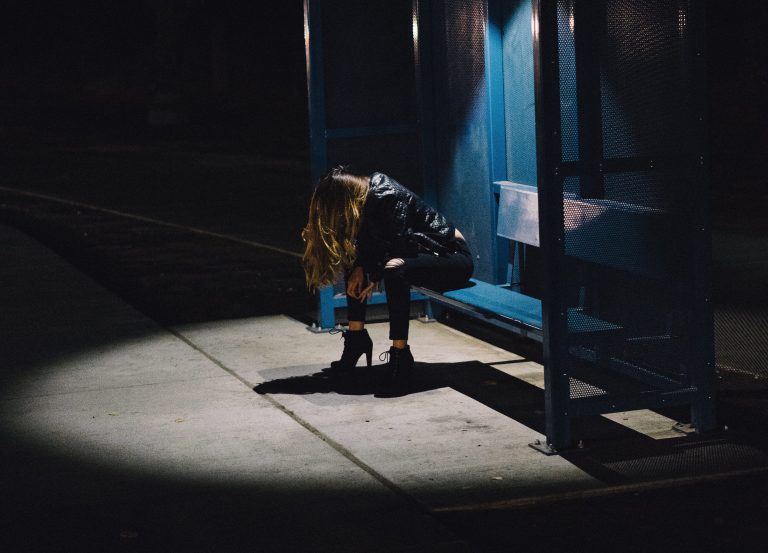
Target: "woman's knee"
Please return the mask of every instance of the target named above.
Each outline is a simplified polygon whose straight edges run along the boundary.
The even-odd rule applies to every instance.
[[[404,262],[399,264],[389,264],[394,260],[390,260],[387,264],[384,269],[382,278],[386,287],[392,288],[391,287],[404,284],[407,285],[408,281],[406,274]],[[402,262],[402,259],[398,260]]]
[[[404,259],[400,258],[393,258],[388,261],[387,261],[385,265],[385,269],[396,269],[402,267],[405,263]]]

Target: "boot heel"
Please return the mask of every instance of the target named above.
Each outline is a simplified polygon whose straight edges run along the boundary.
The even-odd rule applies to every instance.
[[[364,354],[366,355],[368,367],[371,368],[371,361],[373,344],[367,330],[348,331],[344,331],[333,329],[330,334],[342,333],[342,338],[344,341],[344,349],[340,360],[332,362],[330,368],[336,370],[351,370],[355,368],[360,357]]]

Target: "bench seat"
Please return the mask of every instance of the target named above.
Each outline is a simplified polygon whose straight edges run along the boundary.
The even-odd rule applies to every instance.
[[[512,290],[502,285],[496,285],[473,279],[471,279],[472,286],[462,289],[444,292],[443,296],[450,298],[484,311],[495,317],[502,317],[536,329],[542,329],[542,314],[541,301]]]
[[[429,289],[418,287],[413,287],[424,295],[448,306],[487,320],[501,326],[515,330],[519,333],[541,341],[543,325],[541,300],[517,292],[504,285],[496,285],[471,278],[471,285],[465,288],[439,293]],[[586,340],[593,340],[598,337],[615,339],[620,337],[624,330],[621,326],[589,316],[578,309],[569,309],[568,314],[569,334],[573,343],[580,343]]]

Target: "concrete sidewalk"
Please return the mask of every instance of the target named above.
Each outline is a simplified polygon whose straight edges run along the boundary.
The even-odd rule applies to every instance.
[[[0,268],[3,342],[0,405],[2,446],[3,531],[13,550],[26,551],[372,551],[470,551],[474,549],[434,517],[434,512],[607,490],[611,485],[712,472],[701,453],[708,446],[716,457],[741,446],[730,470],[750,470],[768,465],[764,452],[745,445],[706,444],[694,451],[692,465],[678,466],[687,454],[671,445],[686,439],[671,429],[676,421],[648,411],[605,416],[605,426],[665,447],[645,451],[657,462],[669,458],[681,473],[639,471],[636,458],[613,459],[612,478],[605,478],[607,463],[592,471],[596,457],[543,456],[527,445],[543,435],[542,368],[537,364],[443,325],[412,323],[412,347],[418,363],[412,388],[399,398],[375,397],[378,368],[359,370],[357,378],[341,378],[324,370],[341,352],[339,337],[308,332],[301,322],[282,315],[162,328],[39,244],[13,229],[0,226],[0,244],[6,260]],[[371,324],[376,351],[387,349],[386,324]]]

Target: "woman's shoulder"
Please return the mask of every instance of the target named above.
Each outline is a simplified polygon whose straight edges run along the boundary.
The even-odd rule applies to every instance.
[[[399,197],[407,196],[413,193],[393,178],[383,173],[377,172],[371,175],[370,180],[370,195],[376,198],[383,198],[388,196]]]

